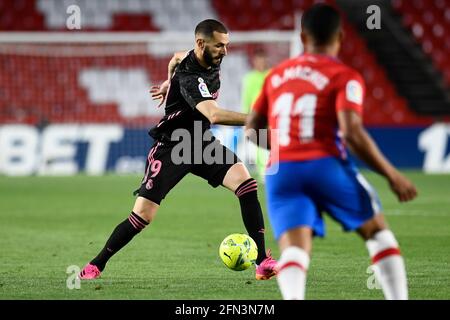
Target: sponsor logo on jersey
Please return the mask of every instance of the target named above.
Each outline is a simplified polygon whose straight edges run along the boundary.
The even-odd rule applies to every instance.
[[[361,105],[363,101],[363,92],[361,84],[358,81],[354,80],[349,80],[346,86],[346,97],[348,101]]]
[[[198,87],[201,95],[203,96],[201,97],[212,97],[211,93],[210,93],[206,84],[202,78],[200,76],[198,79],[199,83]]]

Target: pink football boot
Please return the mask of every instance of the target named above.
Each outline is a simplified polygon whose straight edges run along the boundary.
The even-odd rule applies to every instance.
[[[267,256],[256,268],[256,273],[255,278],[258,280],[267,280],[271,278],[276,275],[276,267],[277,261],[272,258],[270,250],[267,250]]]
[[[78,275],[79,279],[86,280],[95,279],[101,276],[101,272],[98,268],[98,267],[89,263],[83,269]]]

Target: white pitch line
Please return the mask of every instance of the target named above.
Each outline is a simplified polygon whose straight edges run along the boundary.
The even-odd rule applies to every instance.
[[[390,215],[411,216],[415,216],[436,217],[449,217],[450,219],[450,211],[441,211],[435,212],[437,211],[429,211],[431,212],[420,210],[409,210],[395,209],[391,210],[387,209],[389,210],[385,210],[384,214],[388,216]]]

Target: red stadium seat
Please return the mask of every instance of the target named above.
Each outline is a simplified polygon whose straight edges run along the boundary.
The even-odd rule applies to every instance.
[[[78,73],[92,65],[103,68],[112,67],[120,69],[132,68],[136,66],[145,69],[153,81],[158,81],[166,77],[165,71],[156,71],[153,66],[167,64],[167,57],[158,58],[147,55],[138,56],[128,59],[121,59],[117,57],[90,57],[73,59],[25,56],[11,56],[0,54],[0,89],[0,122],[9,121],[36,123],[44,118],[50,121],[77,121],[81,120],[93,122],[127,122],[119,113],[117,105],[110,103],[100,105],[93,105],[85,89],[78,84]],[[340,56],[343,62],[361,71],[366,81],[367,91],[365,110],[369,116],[365,121],[370,124],[410,123],[417,120],[410,112],[404,100],[400,97],[361,37],[348,22],[344,21],[345,37]],[[434,0],[435,6],[428,5],[426,0],[393,0],[392,4],[395,10],[402,14],[403,24],[411,31],[427,53],[431,56],[435,65],[441,69],[446,80],[450,85],[450,68],[446,53],[450,51],[450,35],[447,31],[450,27],[450,8],[446,0]],[[268,0],[211,0],[211,6],[219,18],[232,30],[265,30],[269,29],[292,30],[295,24],[293,13],[297,10],[303,11],[317,0],[288,0],[284,1]],[[35,0],[19,0],[11,1],[0,0],[0,29],[8,31],[17,30],[58,30],[49,26],[48,19],[39,9]],[[140,31],[155,31],[159,30],[149,13],[118,12],[113,14],[110,28],[83,28],[83,31],[123,31],[127,30]],[[7,112],[5,101],[12,101],[11,97],[19,97],[16,104]],[[22,83],[28,83],[39,74],[39,80],[32,83],[25,91]],[[95,14],[97,3],[86,1],[92,10],[88,14]],[[250,53],[255,47],[251,45],[243,46],[243,51]],[[335,0],[325,1],[334,4]],[[58,74],[50,78],[49,74]],[[143,116],[142,124],[147,120]]]
[[[443,71],[442,67],[443,63],[442,53],[450,51],[450,39],[447,40],[448,36],[446,31],[450,26],[450,7],[448,1],[444,0],[434,0],[431,6],[426,0],[414,0],[410,1],[404,0],[394,0],[392,3],[394,10],[401,14],[404,26],[408,28],[422,47],[423,51],[431,57],[435,66]],[[449,86],[450,82],[447,77],[445,77]]]

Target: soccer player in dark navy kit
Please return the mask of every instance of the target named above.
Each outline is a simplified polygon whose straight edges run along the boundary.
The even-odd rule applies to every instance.
[[[211,124],[232,125],[241,126],[245,124],[247,114],[228,111],[220,108],[216,102],[220,86],[220,64],[227,51],[229,40],[228,32],[225,26],[217,20],[208,19],[198,23],[195,32],[195,49],[189,52],[175,54],[169,64],[169,78],[154,92],[153,97],[166,99],[165,115],[149,133],[154,138],[154,143],[148,154],[145,172],[134,207],[129,217],[118,225],[99,254],[89,263],[84,268],[78,276],[82,279],[93,279],[99,277],[109,259],[153,220],[161,202],[171,189],[185,176],[189,173],[202,177],[213,187],[221,185],[234,192],[239,199],[243,221],[248,233],[255,241],[258,247],[258,257],[256,261],[256,280],[266,280],[274,276],[276,261],[265,251],[264,236],[264,223],[260,204],[257,197],[257,182],[250,175],[247,169],[234,153],[222,145],[209,131]]]

